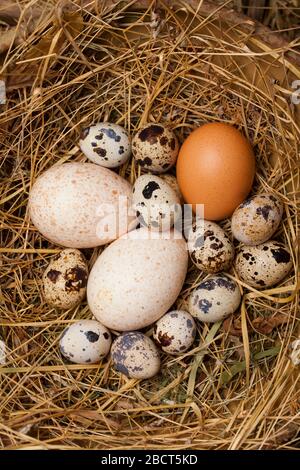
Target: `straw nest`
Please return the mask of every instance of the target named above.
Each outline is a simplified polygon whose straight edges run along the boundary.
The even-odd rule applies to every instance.
[[[17,6],[6,0],[1,3],[0,78],[6,82],[7,102],[0,106],[1,152],[1,311],[0,335],[7,346],[7,358],[0,370],[0,446],[8,448],[61,449],[79,448],[118,449],[231,449],[296,448],[299,442],[299,380],[295,357],[291,360],[291,343],[299,338],[299,301],[297,296],[299,172],[299,113],[293,81],[300,78],[296,40],[288,44],[261,25],[230,10],[197,1],[173,2],[20,1]],[[162,372],[156,378],[139,382],[126,378],[112,369],[110,360],[98,365],[68,365],[58,353],[58,340],[62,330],[76,319],[90,318],[91,314],[85,302],[72,311],[55,311],[42,302],[41,276],[49,261],[60,248],[46,241],[30,223],[27,211],[28,192],[36,177],[53,164],[85,160],[76,144],[82,126],[102,120],[123,124],[132,133],[145,121],[159,121],[169,123],[182,141],[194,127],[208,121],[221,121],[235,125],[247,135],[253,144],[257,159],[257,173],[253,192],[271,191],[280,196],[285,204],[284,218],[275,238],[287,244],[293,254],[294,268],[289,277],[272,289],[257,291],[240,283],[244,296],[240,309],[231,320],[210,326],[199,325],[194,349],[180,357],[163,356]],[[188,293],[204,276],[191,267],[177,306],[184,307]],[[120,168],[120,174],[133,183],[139,172],[132,161]],[[103,248],[84,250],[91,266]]]

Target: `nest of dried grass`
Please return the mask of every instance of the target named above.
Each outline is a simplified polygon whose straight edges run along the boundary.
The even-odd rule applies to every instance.
[[[297,295],[299,204],[299,106],[291,102],[292,81],[300,78],[296,40],[288,44],[257,23],[226,9],[199,2],[109,2],[48,2],[38,0],[21,2],[14,8],[8,0],[1,3],[0,26],[7,42],[0,42],[1,73],[7,87],[7,103],[1,106],[1,293],[0,334],[9,348],[7,363],[0,368],[0,446],[8,448],[61,449],[81,448],[116,449],[146,448],[163,449],[229,449],[296,448],[300,420],[298,371],[289,358],[291,342],[299,337],[299,300]],[[109,361],[99,365],[66,365],[57,349],[59,335],[74,319],[91,317],[86,303],[71,311],[58,312],[43,303],[41,295],[42,272],[58,247],[47,242],[30,223],[27,212],[28,192],[35,178],[51,165],[69,161],[85,161],[76,144],[82,125],[107,119],[122,124],[131,132],[146,121],[169,122],[181,141],[195,127],[206,121],[224,121],[239,127],[253,143],[257,159],[257,174],[253,192],[270,190],[280,195],[285,203],[284,220],[275,238],[287,243],[293,253],[294,271],[279,285],[266,291],[257,291],[241,284],[245,299],[233,320],[211,326],[198,325],[199,333],[193,350],[178,358],[164,356],[161,374],[153,379],[140,382],[128,379],[113,370]],[[188,278],[177,304],[183,307],[188,293],[204,276],[190,267]],[[133,183],[139,172],[131,161],[119,170]],[[92,265],[102,248],[84,252]]]

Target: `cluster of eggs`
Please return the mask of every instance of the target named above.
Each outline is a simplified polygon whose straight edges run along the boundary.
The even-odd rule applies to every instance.
[[[291,255],[285,246],[270,239],[278,228],[284,209],[279,198],[272,194],[261,194],[245,200],[251,188],[255,170],[254,156],[250,144],[235,128],[225,124],[207,124],[193,131],[179,150],[179,143],[173,131],[161,124],[148,124],[138,130],[132,140],[121,126],[109,123],[101,123],[83,130],[79,144],[82,151],[92,163],[74,162],[52,167],[37,179],[30,192],[29,209],[32,222],[46,238],[59,245],[68,247],[52,260],[43,275],[44,299],[55,308],[70,309],[79,304],[86,295],[94,320],[77,320],[63,332],[60,341],[60,350],[63,356],[74,363],[96,363],[110,352],[115,369],[132,378],[142,379],[154,376],[160,370],[160,355],[157,346],[168,354],[182,354],[192,347],[196,334],[196,320],[204,322],[218,322],[237,310],[241,301],[241,291],[235,279],[226,273],[233,264],[242,283],[255,288],[270,287],[284,278],[292,267]],[[209,275],[189,294],[187,311],[172,309],[185,281],[188,267],[188,252],[195,267]],[[197,217],[189,232],[186,242],[182,235],[181,206],[184,201],[192,205],[195,212],[199,203],[204,204],[204,218]],[[131,152],[138,165],[148,172],[137,178],[133,187],[112,170],[128,161]],[[110,243],[97,259],[89,274],[86,260],[78,248],[89,248],[103,245]],[[231,238],[215,221],[231,216],[232,236],[243,244],[236,255]],[[153,324],[153,339],[138,331]],[[177,177],[166,173],[177,162]],[[124,212],[120,206],[120,198],[132,209]],[[112,331],[117,337],[112,343]]]

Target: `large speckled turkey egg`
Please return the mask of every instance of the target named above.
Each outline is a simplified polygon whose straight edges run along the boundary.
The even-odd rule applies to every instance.
[[[205,323],[212,323],[220,321],[236,311],[241,301],[241,295],[237,283],[224,274],[215,274],[200,283],[191,293],[189,297],[189,311],[192,316]]]
[[[51,167],[37,178],[30,192],[29,201],[29,211],[32,222],[44,237],[59,245],[75,248],[86,248],[99,246],[112,241],[136,226],[136,219],[119,207],[131,204],[131,185],[118,175],[108,169],[89,163],[73,162]],[[118,224],[118,214],[122,214],[120,224]],[[121,206],[119,206],[119,197],[122,197]]]
[[[114,367],[118,371],[131,378],[140,379],[144,379],[152,377],[158,373],[160,368],[160,359],[159,352],[152,340],[141,332],[134,331],[132,332],[122,334],[113,342],[111,350],[111,355]]]
[[[175,221],[181,216],[181,208],[179,198],[173,189],[160,177],[146,174],[137,178],[133,187],[133,195],[132,199],[133,207],[137,214],[139,221],[142,225],[154,230],[161,231],[171,229]]]
[[[128,331],[142,328],[154,322],[168,311],[177,298],[184,282],[187,270],[188,256],[185,239],[178,232],[149,232],[145,227],[133,231],[122,237],[106,248],[96,261],[89,275],[87,290],[87,296],[89,307],[96,318],[108,328],[119,331]],[[175,236],[181,237],[175,240]]]
[[[188,350],[192,345],[194,341],[196,333],[196,327],[194,319],[188,312],[180,310],[175,310],[167,313],[161,318],[158,320],[154,326],[154,332],[153,336],[157,344],[161,347],[164,352],[175,355],[180,354]]]
[[[236,257],[235,266],[237,273],[241,280],[253,287],[258,288],[265,288],[273,286],[285,278],[292,268],[292,258],[290,252],[286,246],[281,243],[272,240],[256,246],[242,246]]]
[[[178,141],[173,131],[164,125],[156,123],[150,123],[138,130],[132,140],[132,153],[137,163],[146,170],[156,173],[163,173],[168,171],[175,163],[177,158],[179,147]]]
[[[130,156],[131,152],[131,147],[129,137],[124,128],[116,124],[110,123],[98,123],[98,124],[85,128],[82,132],[79,144],[80,147],[85,156],[94,163],[107,168],[114,168],[119,166],[126,162]]]
[[[111,343],[111,336],[109,331],[105,327],[95,320],[80,320],[64,330],[59,343],[61,354],[72,362],[80,364],[97,363],[107,355],[110,349]]]
[[[51,306],[63,309],[69,309],[75,307],[85,297],[88,274],[88,270],[86,260],[80,251],[76,249],[65,249],[58,254],[49,264],[43,275],[43,291],[45,301]]]
[[[180,149],[177,162],[177,180],[186,203],[192,204],[195,212],[197,205],[204,205],[204,212],[203,217],[208,220],[221,220],[231,216],[235,209],[247,196],[251,189],[255,172],[255,160],[252,148],[245,136],[232,126],[224,123],[208,123],[196,129],[187,137]]]
[[[233,261],[234,255],[234,247],[225,231],[220,226],[213,222],[205,220],[198,220],[197,223],[190,232],[188,240],[188,246],[191,259],[198,269],[208,273],[216,273],[228,269]]]
[[[270,194],[259,194],[261,195],[256,195],[246,200],[240,205],[237,207],[232,216],[231,222],[232,234],[238,240],[247,245],[258,245],[268,240],[276,231],[280,223],[283,212],[283,205],[277,196]]]

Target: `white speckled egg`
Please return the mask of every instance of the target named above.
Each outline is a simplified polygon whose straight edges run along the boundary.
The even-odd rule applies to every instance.
[[[142,127],[135,135],[132,140],[132,153],[137,163],[146,170],[156,173],[162,173],[166,172],[175,164],[179,149],[178,141],[173,131],[161,124],[157,124],[149,123]]]
[[[181,205],[185,204],[184,203],[184,200],[179,187],[177,180],[175,176],[167,173],[168,174],[161,174],[160,176],[175,192],[176,193]]]
[[[80,251],[76,249],[65,249],[58,254],[49,264],[43,275],[43,291],[45,301],[50,305],[57,308],[66,309],[72,308],[79,304],[84,297],[85,297],[88,274],[88,270],[86,260]]]
[[[237,283],[224,274],[216,274],[210,276],[199,284],[191,293],[189,299],[189,311],[193,317],[206,323],[212,323],[220,321],[236,311],[241,301],[241,294]]]
[[[258,245],[270,239],[277,229],[281,220],[283,212],[283,204],[277,196],[270,194],[261,194],[249,198],[236,208],[232,216],[231,225],[233,236],[238,240],[247,245]]]
[[[289,249],[281,243],[272,240],[256,246],[243,246],[239,251],[236,257],[235,266],[237,272],[240,279],[251,286],[259,289],[273,286],[285,278],[292,268],[292,260]]]
[[[0,339],[0,365],[5,365],[6,363],[7,350],[6,345],[4,341]]]
[[[117,174],[108,169],[89,163],[73,162],[51,167],[37,178],[30,192],[29,201],[29,211],[32,222],[42,235],[56,244],[74,248],[87,248],[99,246],[108,243],[127,231],[136,226],[136,218],[131,216],[125,211],[119,209],[119,197],[123,198],[120,205],[131,205],[131,185]],[[122,214],[120,224],[116,230],[118,214]]]
[[[114,242],[103,251],[96,261],[89,275],[87,290],[87,296],[89,307],[96,318],[108,328],[119,331],[128,331],[142,328],[152,323],[165,314],[178,297],[186,276],[188,260],[188,255],[185,241],[179,233],[171,232],[173,238],[169,239],[170,234],[166,232],[149,232],[145,227],[131,232]],[[175,239],[175,235],[182,238]]]
[[[144,379],[152,377],[158,373],[160,368],[160,359],[159,352],[152,340],[141,332],[133,331],[134,332],[123,333],[113,342],[111,350],[111,355],[114,367],[118,371],[131,378],[138,379]]]
[[[79,144],[80,148],[87,158],[94,163],[107,168],[114,168],[119,166],[126,162],[129,158],[131,153],[131,149],[130,140],[128,135],[124,128],[119,125],[105,122],[107,123],[101,123],[85,128],[82,132]]]
[[[196,327],[194,319],[188,312],[180,310],[175,310],[167,313],[155,323],[154,328],[154,332],[153,336],[156,342],[166,353],[173,354],[179,354],[188,350],[193,344],[196,334]]]
[[[191,259],[195,266],[199,269],[207,273],[216,273],[228,269],[233,262],[234,254],[234,247],[225,231],[218,225],[214,222],[203,220],[198,220],[197,223],[189,233],[188,246]]]
[[[167,230],[171,228],[176,220],[181,216],[181,208],[179,200],[175,192],[167,183],[157,176],[145,174],[139,177],[136,181],[133,187],[133,195],[132,199],[133,207],[137,214],[139,221],[142,225],[154,230],[161,231]]]
[[[65,329],[60,339],[59,347],[62,355],[72,362],[80,364],[97,363],[107,355],[110,349],[111,343],[111,336],[109,331],[100,322],[93,320],[80,320],[69,327]]]

